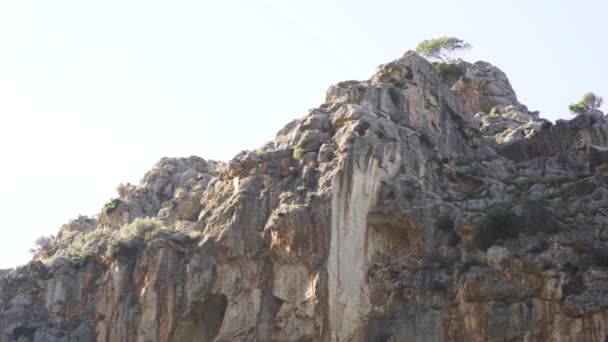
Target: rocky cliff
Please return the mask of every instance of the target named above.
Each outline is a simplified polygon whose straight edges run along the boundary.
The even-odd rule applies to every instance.
[[[384,65],[367,81],[346,81],[328,88],[326,102],[301,119],[288,123],[271,142],[254,151],[244,151],[226,164],[197,158],[163,159],[136,185],[121,185],[118,198],[106,204],[97,218],[81,217],[64,226],[58,235],[40,247],[31,263],[13,270],[0,271],[0,341],[335,341],[606,341],[608,337],[608,184],[608,119],[599,111],[552,124],[520,104],[505,74],[487,62],[432,64],[411,51],[401,58]]]

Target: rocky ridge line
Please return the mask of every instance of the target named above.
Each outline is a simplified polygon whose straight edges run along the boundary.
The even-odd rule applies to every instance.
[[[553,125],[519,103],[504,72],[485,62],[433,65],[411,51],[401,58],[381,66],[369,81],[344,81],[328,89],[326,102],[303,118],[287,124],[272,141],[255,151],[243,151],[227,164],[196,158],[164,159],[136,186],[122,186],[120,197],[105,205],[97,219],[83,218],[70,222],[28,265],[0,273],[0,342],[9,341],[576,341],[604,341],[608,333],[608,255],[606,251],[608,203],[606,180],[608,123],[603,113],[595,112]]]

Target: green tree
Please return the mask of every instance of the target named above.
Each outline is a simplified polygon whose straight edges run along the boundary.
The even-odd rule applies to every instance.
[[[583,95],[583,97],[577,102],[569,105],[569,108],[573,115],[577,115],[587,113],[591,111],[599,109],[602,105],[603,101],[602,97],[599,96],[592,92],[588,92]]]
[[[35,241],[35,247],[30,249],[30,253],[35,254],[46,249],[50,246],[53,241],[53,237],[51,236],[39,236]]]
[[[473,46],[455,37],[449,37],[446,36],[422,41],[416,48],[416,52],[428,58],[438,60],[444,62],[453,61],[453,54],[458,51],[469,49]]]

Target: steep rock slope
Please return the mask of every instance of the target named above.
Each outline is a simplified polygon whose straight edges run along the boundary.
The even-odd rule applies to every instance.
[[[0,341],[604,341],[608,333],[608,255],[606,251],[608,195],[605,174],[608,151],[608,122],[601,112],[592,113],[552,125],[519,103],[504,73],[486,62],[433,65],[411,51],[399,59],[381,66],[370,80],[342,82],[328,89],[326,102],[303,118],[287,124],[272,141],[255,151],[244,151],[226,164],[196,158],[164,159],[136,186],[121,186],[120,197],[105,205],[98,218],[79,218],[62,228],[58,237],[43,245],[29,265],[0,273]]]

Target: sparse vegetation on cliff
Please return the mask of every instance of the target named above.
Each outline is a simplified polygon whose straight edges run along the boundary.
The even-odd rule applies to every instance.
[[[35,246],[29,250],[33,254],[34,254],[40,251],[44,250],[49,247],[53,240],[53,236],[40,236],[35,240],[34,244]]]
[[[569,109],[573,115],[578,115],[588,113],[594,110],[598,110],[602,106],[603,102],[603,98],[599,96],[592,92],[586,92],[578,102],[569,105]]]
[[[58,255],[68,258],[71,264],[75,266],[83,266],[89,258],[97,256],[101,251],[105,249],[108,237],[108,232],[100,229],[83,234],[79,234],[75,237],[62,254]]]
[[[120,204],[122,201],[118,199],[113,199],[104,205],[104,211],[105,209],[107,213],[110,213],[117,209]]]
[[[109,240],[108,251],[111,255],[116,254],[121,249],[130,249],[135,248],[162,235],[164,233],[168,232],[169,230],[160,220],[148,217],[146,218],[139,218],[132,222],[113,232]]]
[[[293,157],[295,160],[299,160],[303,157],[304,151],[304,150],[302,147],[298,146],[293,149]]]

